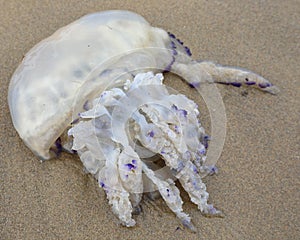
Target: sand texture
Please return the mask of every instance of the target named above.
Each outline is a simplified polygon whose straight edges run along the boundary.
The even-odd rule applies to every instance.
[[[191,0],[183,1],[148,1],[40,0],[0,0],[0,78],[1,82],[0,155],[0,240],[21,239],[157,239],[299,239],[300,233],[299,155],[300,77],[300,24],[300,1],[294,0],[238,1],[234,0],[218,1]],[[205,179],[212,203],[226,214],[225,218],[207,218],[201,215],[196,206],[189,202],[187,194],[182,193],[185,211],[191,214],[198,233],[192,233],[182,227],[175,215],[170,211],[161,199],[155,202],[147,201],[142,202],[142,213],[135,217],[138,226],[129,229],[120,226],[117,219],[112,212],[103,191],[98,189],[96,181],[84,172],[78,157],[64,153],[60,158],[41,163],[24,144],[13,127],[7,103],[7,90],[11,76],[28,50],[41,40],[50,35],[57,29],[88,13],[102,11],[109,9],[129,9],[142,15],[154,26],[158,26],[176,34],[191,50],[195,59],[211,60],[224,65],[237,66],[253,70],[268,79],[282,90],[276,97],[253,89],[218,86],[226,108],[227,120],[227,134],[223,152],[218,162],[219,174]],[[193,89],[185,88],[183,83],[177,80],[168,80],[169,84],[176,89],[180,89],[191,98],[197,97]]]

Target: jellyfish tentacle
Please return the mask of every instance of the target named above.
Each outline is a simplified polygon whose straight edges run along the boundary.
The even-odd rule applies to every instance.
[[[191,222],[191,219],[188,214],[184,213],[182,207],[183,202],[180,196],[180,193],[178,189],[172,179],[162,180],[158,177],[155,174],[144,162],[143,165],[143,171],[150,180],[157,186],[158,190],[170,209],[171,209],[182,222],[184,226],[188,227],[190,230],[195,231],[195,228]]]
[[[201,152],[201,147],[203,146],[199,140],[200,136],[204,133],[196,120],[197,111],[193,111],[197,107],[192,101],[188,101],[183,95],[171,95],[164,98],[164,106],[169,106],[170,112],[174,111],[177,116],[180,120],[182,130],[178,131],[178,128],[172,128],[172,119],[166,112],[162,114],[163,108],[156,105],[149,105],[141,107],[144,113],[151,122],[152,123],[146,124],[144,123],[140,125],[140,133],[138,137],[142,144],[152,151],[160,154],[165,161],[166,165],[171,168],[175,177],[179,179],[183,187],[189,195],[192,202],[198,205],[199,210],[205,214],[218,215],[222,213],[220,211],[215,209],[212,205],[207,203],[209,194],[207,193],[205,184],[202,181],[199,173],[202,169],[205,159],[204,157],[200,163],[196,157],[200,158],[204,156],[205,152]],[[153,132],[152,137],[145,137],[150,131]],[[182,102],[185,102],[186,108],[180,108]],[[197,162],[199,163],[198,167],[192,162]],[[186,139],[190,139],[190,141],[186,141]]]
[[[174,34],[169,33],[169,48],[171,49],[174,60],[170,66],[170,70],[183,77],[187,81],[188,81],[191,87],[199,87],[201,83],[209,82],[210,83],[216,83],[234,86],[239,87],[243,85],[247,86],[251,86],[264,91],[268,92],[272,94],[277,94],[279,91],[279,89],[266,79],[259,75],[246,69],[241,68],[237,67],[223,66],[209,61],[196,61],[191,58],[191,52],[189,48],[183,44],[183,42],[177,38],[176,38]]]

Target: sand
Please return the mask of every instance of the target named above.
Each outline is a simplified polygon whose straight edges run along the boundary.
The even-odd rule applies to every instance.
[[[299,79],[300,5],[298,0],[242,1],[205,1],[191,0],[180,3],[176,1],[98,1],[68,0],[64,1],[0,0],[0,55],[1,103],[0,134],[1,140],[0,179],[1,203],[0,220],[0,239],[198,239],[299,239],[300,234],[299,227],[300,220],[299,203],[299,108],[300,92]],[[58,159],[41,163],[23,143],[14,129],[10,117],[7,101],[7,90],[10,78],[25,53],[35,44],[61,27],[85,14],[108,9],[129,9],[143,15],[152,25],[161,27],[176,34],[191,48],[194,58],[210,60],[226,65],[238,66],[250,69],[266,77],[281,89],[280,95],[274,96],[252,89],[218,86],[226,108],[227,120],[227,134],[223,152],[218,162],[219,174],[205,179],[210,196],[210,202],[225,212],[226,218],[205,218],[188,199],[186,194],[182,194],[185,201],[184,210],[191,214],[198,233],[192,233],[182,227],[174,215],[161,200],[155,202],[147,201],[142,202],[142,213],[135,217],[138,226],[129,229],[119,226],[117,218],[112,213],[102,190],[98,189],[97,184],[91,176],[84,174],[80,160],[74,155],[64,154]],[[182,82],[176,80],[170,84],[175,88],[181,88]],[[198,96],[190,89],[186,88],[184,93],[192,97]]]

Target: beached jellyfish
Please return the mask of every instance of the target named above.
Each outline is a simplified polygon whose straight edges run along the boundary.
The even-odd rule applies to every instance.
[[[14,126],[26,145],[39,157],[44,160],[54,157],[63,149],[78,154],[86,170],[94,176],[105,191],[114,212],[125,226],[130,227],[136,225],[132,215],[133,209],[140,203],[143,191],[156,188],[169,207],[185,225],[193,229],[190,217],[183,210],[179,189],[175,186],[174,181],[178,179],[190,198],[204,214],[218,215],[221,213],[209,203],[205,184],[201,180],[201,173],[216,171],[214,166],[209,167],[205,165],[208,138],[198,119],[198,106],[185,96],[171,91],[163,83],[163,73],[171,71],[186,80],[192,88],[198,88],[205,82],[226,84],[234,86],[249,85],[274,94],[279,90],[263,77],[244,69],[226,67],[209,62],[192,60],[189,48],[173,35],[159,28],[152,27],[143,17],[128,11],[107,11],[88,15],[58,30],[51,36],[36,45],[27,53],[22,62],[13,75],[9,86],[8,101]],[[163,171],[157,171],[157,157],[163,159],[165,167]]]

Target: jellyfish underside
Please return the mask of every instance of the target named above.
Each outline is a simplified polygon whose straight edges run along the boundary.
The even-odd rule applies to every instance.
[[[161,73],[156,74],[150,71],[134,74],[132,78],[124,79],[122,84],[106,90],[93,100],[89,109],[81,113],[79,121],[67,132],[73,137],[73,150],[76,150],[87,171],[94,175],[100,185],[105,191],[114,212],[125,226],[130,227],[135,225],[135,221],[132,217],[133,210],[140,203],[143,192],[158,191],[168,206],[181,221],[183,225],[195,232],[195,229],[188,214],[183,211],[179,189],[175,185],[175,181],[178,180],[193,202],[204,215],[217,216],[222,216],[222,212],[207,202],[209,195],[204,184],[201,179],[200,174],[209,173],[214,166],[205,165],[207,146],[207,136],[198,119],[198,106],[184,95],[171,93],[163,83],[163,77]],[[171,69],[186,79],[192,87],[199,87],[199,83],[210,82],[224,83],[238,87],[242,85],[255,85],[260,89],[275,94],[278,90],[265,79],[256,74],[243,69],[225,67],[209,62],[201,62],[191,61],[187,64],[175,60]],[[152,159],[157,159],[157,155],[164,160],[165,165],[161,170]],[[249,80],[253,84],[248,84]]]

